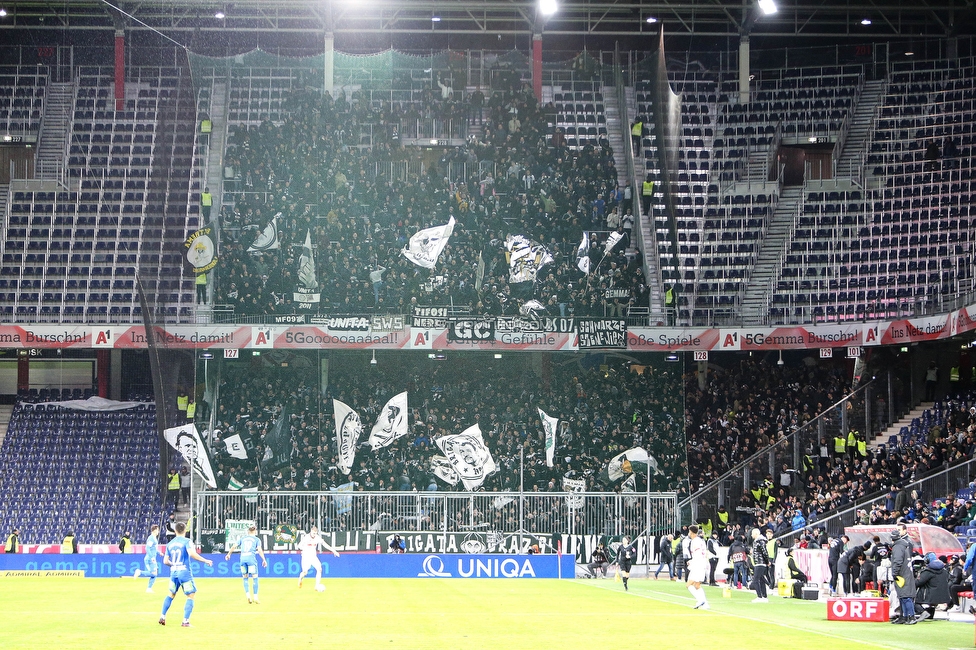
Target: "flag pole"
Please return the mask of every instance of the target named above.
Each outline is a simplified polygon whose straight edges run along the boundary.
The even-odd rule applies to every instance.
[[[520,445],[520,476],[519,499],[519,548],[522,548],[524,525],[524,445]]]

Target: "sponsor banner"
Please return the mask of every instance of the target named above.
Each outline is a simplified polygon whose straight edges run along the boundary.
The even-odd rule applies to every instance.
[[[578,319],[578,346],[579,350],[590,349],[604,349],[608,348],[627,349],[627,330],[626,321],[622,319],[584,319]]]
[[[629,328],[627,333],[628,341],[628,349],[636,351],[655,351],[712,350],[717,349],[720,331],[716,329],[646,328]]]
[[[320,555],[323,577],[344,578],[360,577],[421,578],[561,578],[571,579],[575,577],[575,558],[571,555],[540,554],[536,555],[514,555],[486,554],[482,555],[419,553],[391,554],[379,553],[341,554],[339,558],[324,553]],[[15,554],[0,554],[0,571],[83,571],[86,577],[101,578],[131,577],[136,569],[143,569],[143,557],[135,555],[77,554],[50,557]],[[206,553],[203,557],[212,561],[213,567],[193,560],[189,568],[196,578],[240,578],[240,555],[233,555],[229,561],[221,553]],[[301,557],[297,552],[293,554],[267,554],[268,566],[260,568],[260,575],[268,577],[293,577],[301,571]],[[161,578],[169,574],[165,567],[160,566]]]
[[[563,534],[559,536],[563,553],[573,555],[578,563],[584,564],[589,563],[593,552],[600,543],[604,544],[611,561],[615,558],[616,552],[620,545],[620,537],[612,537],[600,535],[587,535]],[[632,543],[637,552],[634,562],[635,565],[647,564],[656,560],[657,554],[657,545],[656,537],[647,537],[642,535],[635,538]]]
[[[832,621],[865,622],[889,622],[889,607],[887,598],[858,598],[827,598],[827,620]]]
[[[0,348],[68,348],[75,347],[88,348],[92,347],[91,328],[80,326],[5,325],[0,325]]]
[[[53,577],[60,578],[67,577],[84,578],[86,573],[82,570],[68,570],[56,571],[40,570],[36,571],[18,570],[4,570],[0,572],[0,578],[24,578]]]
[[[952,335],[965,333],[971,331],[976,330],[976,305],[966,307],[958,311],[954,320],[954,329]]]
[[[738,329],[738,350],[797,349],[860,345],[862,338],[862,324],[848,324],[811,327],[794,327],[751,329]]]
[[[928,318],[910,319],[900,320],[888,323],[882,335],[880,343],[884,345],[891,344],[902,344],[936,340],[951,337],[951,327],[953,314],[949,314]]]
[[[333,330],[317,327],[290,327],[279,332],[272,346],[276,348],[299,349],[341,348],[352,349],[377,348],[375,349],[400,349],[411,348],[409,331],[374,331],[370,328],[363,330]]]

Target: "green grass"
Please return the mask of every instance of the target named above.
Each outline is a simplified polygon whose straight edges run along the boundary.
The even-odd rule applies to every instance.
[[[197,603],[190,630],[179,627],[185,598],[178,594],[164,628],[156,625],[167,581],[158,580],[154,594],[146,594],[144,579],[2,578],[0,582],[0,648],[137,648],[175,644],[190,648],[213,644],[214,650],[261,647],[322,647],[422,649],[541,648],[604,648],[620,646],[687,647],[811,650],[860,648],[900,648],[918,650],[973,647],[973,626],[937,620],[908,627],[880,624],[826,622],[826,604],[774,598],[768,604],[751,604],[752,592],[736,592],[731,599],[722,599],[720,590],[706,588],[713,610],[707,612],[690,609],[693,602],[683,585],[667,581],[632,580],[628,594],[613,580],[506,580],[326,579],[327,592],[317,594],[310,579],[300,591],[293,579],[261,579],[261,605],[247,605],[239,579],[199,579]]]

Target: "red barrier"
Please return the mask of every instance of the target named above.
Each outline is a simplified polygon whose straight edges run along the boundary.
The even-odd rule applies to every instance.
[[[889,622],[889,607],[887,599],[881,598],[827,598],[827,619],[831,621],[876,622]]]

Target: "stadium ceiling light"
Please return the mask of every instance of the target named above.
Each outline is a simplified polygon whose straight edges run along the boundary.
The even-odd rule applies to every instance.
[[[4,8],[0,8],[0,17],[5,17],[7,16],[7,12]]]
[[[646,22],[652,24],[656,23],[659,20],[655,17],[651,16],[646,18]]]
[[[431,17],[431,21],[434,22],[441,22],[442,18],[439,16],[436,15]]]
[[[758,0],[758,4],[760,9],[764,15],[771,15],[777,13],[778,9],[777,5],[775,0]]]
[[[550,16],[554,14],[558,9],[558,5],[556,0],[540,0],[539,5],[539,10],[542,15],[546,16]]]
[[[218,10],[214,15],[215,19],[222,20],[226,18],[226,14],[222,11]]]
[[[864,26],[868,26],[872,24],[872,20],[869,18],[863,18],[860,22],[860,24]]]

